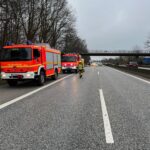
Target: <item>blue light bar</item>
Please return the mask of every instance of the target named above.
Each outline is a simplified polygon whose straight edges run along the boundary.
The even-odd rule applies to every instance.
[[[27,45],[32,45],[32,42],[29,40],[27,40]]]
[[[11,41],[7,41],[5,45],[7,46],[11,46],[12,44],[12,42]]]

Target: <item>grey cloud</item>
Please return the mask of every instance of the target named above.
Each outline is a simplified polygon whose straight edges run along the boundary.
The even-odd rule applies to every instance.
[[[150,1],[148,0],[68,0],[70,4],[75,9],[75,13],[77,20],[77,27],[79,34],[82,38],[86,39],[89,49],[132,49],[133,46],[138,45],[142,47],[144,47],[144,43],[148,36],[150,32],[150,11],[149,7],[150,5]]]

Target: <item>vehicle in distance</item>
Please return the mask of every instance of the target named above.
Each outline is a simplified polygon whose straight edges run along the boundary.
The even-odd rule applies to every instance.
[[[39,85],[43,85],[45,81],[46,77],[51,77],[56,80],[58,75],[61,71],[61,55],[60,51],[53,49],[52,49],[48,46],[44,44],[39,45],[33,44],[20,44],[18,45],[10,45],[4,46],[1,50],[1,78],[2,80],[6,80],[10,86],[12,86],[17,85],[18,81],[28,80],[32,80],[36,81]]]
[[[69,54],[63,54],[62,57],[62,71],[63,73],[68,72],[68,71],[77,73],[78,71],[79,60],[80,61],[82,61],[81,56],[82,55],[71,53]]]
[[[91,64],[92,67],[97,67],[98,65],[98,64],[94,62],[92,63]]]
[[[144,57],[143,62],[144,65],[150,65],[150,57]]]
[[[138,63],[135,61],[130,61],[127,65],[127,67],[132,68],[138,68]]]
[[[99,61],[98,66],[103,66],[102,62],[100,62]]]

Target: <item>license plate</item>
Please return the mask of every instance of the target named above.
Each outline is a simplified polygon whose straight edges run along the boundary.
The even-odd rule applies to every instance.
[[[16,74],[11,74],[11,76],[19,76]]]
[[[11,74],[10,78],[18,78],[18,75],[14,74]]]

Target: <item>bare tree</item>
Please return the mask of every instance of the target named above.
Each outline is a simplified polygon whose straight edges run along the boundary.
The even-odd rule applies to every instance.
[[[20,43],[28,39],[34,42],[42,42],[49,43],[52,47],[61,49],[68,52],[76,52],[78,53],[83,52],[87,52],[87,46],[85,41],[80,38],[77,34],[75,26],[75,18],[72,12],[68,6],[67,0],[1,0],[0,3],[0,36],[1,34],[0,41],[0,45],[4,45],[5,42],[9,40],[14,42],[15,43]]]
[[[41,3],[42,9],[43,10],[41,14],[40,21],[41,19],[40,41],[51,43],[49,44],[53,47],[60,47],[60,44],[61,46],[64,39],[65,33],[66,35],[66,31],[74,22],[74,18],[70,10],[68,9],[66,0],[46,0]]]

